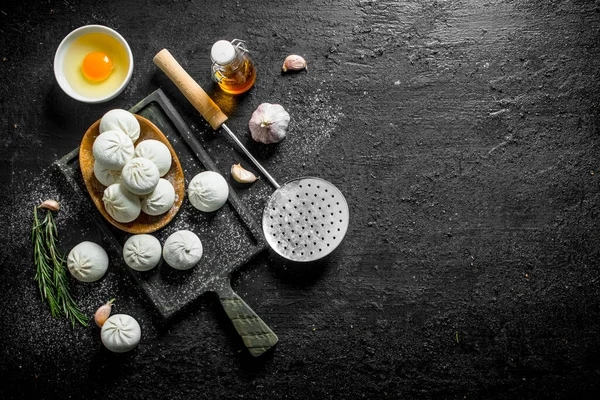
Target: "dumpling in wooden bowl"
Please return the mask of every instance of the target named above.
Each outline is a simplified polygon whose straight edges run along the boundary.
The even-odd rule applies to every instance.
[[[172,184],[167,179],[160,178],[156,188],[149,194],[143,197],[141,201],[141,207],[143,212],[149,215],[160,215],[168,211],[172,206],[175,200],[175,190]]]
[[[134,144],[134,148],[143,141],[150,140],[156,140],[164,144],[169,150],[172,160],[169,170],[162,178],[168,181],[173,187],[175,192],[173,204],[167,211],[158,215],[150,215],[141,211],[137,218],[129,222],[121,222],[111,216],[107,210],[103,201],[104,191],[108,188],[100,182],[94,173],[94,166],[95,158],[92,150],[94,143],[100,135],[99,129],[100,119],[91,125],[83,137],[79,151],[79,162],[83,179],[89,194],[96,207],[107,221],[117,228],[127,232],[137,234],[154,232],[168,224],[179,211],[185,196],[185,183],[183,171],[177,155],[166,136],[149,120],[137,114],[132,114],[140,124],[140,136]],[[129,217],[122,219],[122,221],[129,220]],[[141,208],[141,200],[139,195],[140,203]]]

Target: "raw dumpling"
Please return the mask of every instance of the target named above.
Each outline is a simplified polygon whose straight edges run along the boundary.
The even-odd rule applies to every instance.
[[[205,212],[212,212],[222,207],[226,202],[228,198],[229,188],[227,183],[224,177],[218,173],[213,171],[205,171],[196,175],[188,185],[188,193],[189,199],[193,206],[199,210]]]
[[[94,174],[97,179],[101,184],[105,186],[109,186],[113,184],[121,181],[121,170],[112,170],[105,168],[102,164],[97,161],[94,161]]]
[[[179,270],[186,270],[195,266],[201,259],[203,252],[203,246],[198,236],[194,233],[188,230],[179,230],[170,235],[165,242],[163,248],[163,257],[169,266]]]
[[[99,128],[100,133],[111,130],[119,130],[126,134],[134,142],[140,137],[140,125],[133,113],[123,109],[113,109],[104,114],[100,121]]]
[[[75,246],[70,252],[67,258],[67,267],[71,274],[78,280],[84,282],[93,282],[99,280],[107,271],[109,261],[107,253],[102,247],[95,243],[87,241],[84,241]]]
[[[92,147],[92,150],[95,161],[99,162],[104,167],[111,170],[120,170],[127,162],[133,158],[134,152],[134,145],[131,139],[124,132],[117,130],[109,130],[100,134],[95,140]]]
[[[175,190],[172,184],[167,179],[160,178],[158,183],[155,189],[141,200],[141,208],[144,213],[154,216],[162,214],[170,210],[174,203],[175,199]]]
[[[127,189],[134,194],[139,195],[145,195],[151,193],[156,187],[160,178],[158,169],[154,163],[148,159],[141,157],[135,157],[122,168],[121,174],[122,182]]]
[[[115,183],[105,189],[102,199],[106,210],[111,217],[117,221],[123,223],[128,223],[136,219],[141,214],[141,203],[139,197],[132,193],[124,187],[122,183]]]
[[[170,170],[172,162],[172,157],[168,147],[163,143],[157,140],[151,139],[140,141],[140,143],[135,147],[134,157],[141,157],[149,159],[155,163],[159,171],[160,176],[163,177]]]
[[[130,237],[126,242],[123,248],[123,256],[126,263],[129,267],[137,271],[147,271],[155,267],[161,260],[162,249],[159,240],[154,236],[147,234],[138,234]]]
[[[131,316],[124,314],[115,314],[108,318],[102,327],[101,332],[101,338],[102,342],[107,349],[116,353],[123,353],[132,350],[138,345],[141,338],[141,329],[139,323]]]

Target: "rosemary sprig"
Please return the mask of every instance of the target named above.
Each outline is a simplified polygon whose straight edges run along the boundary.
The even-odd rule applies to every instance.
[[[59,317],[63,315],[70,320],[73,328],[77,322],[87,327],[88,317],[82,313],[70,293],[69,283],[66,274],[65,259],[57,246],[58,233],[53,214],[51,209],[43,205],[34,208],[34,223],[32,231],[32,239],[34,246],[34,260],[36,267],[35,279],[38,283],[42,299],[47,299],[52,317]],[[38,215],[38,208],[46,208],[45,218],[40,222]]]
[[[32,239],[34,250],[34,262],[36,266],[36,273],[34,278],[37,282],[42,300],[47,300],[51,314],[55,318],[61,315],[53,280],[53,266],[48,263],[49,257],[45,246],[43,224],[39,222],[38,213],[38,207],[34,207],[34,222],[32,232]]]
[[[46,229],[46,233],[47,245],[53,262],[54,270],[53,280],[57,293],[57,299],[62,308],[62,310],[66,317],[70,319],[73,326],[77,322],[86,327],[88,318],[81,311],[71,295],[69,284],[66,273],[65,263],[65,259],[64,255],[60,253],[57,247],[57,239],[58,235],[56,226],[52,212],[49,210],[47,213],[48,223]]]

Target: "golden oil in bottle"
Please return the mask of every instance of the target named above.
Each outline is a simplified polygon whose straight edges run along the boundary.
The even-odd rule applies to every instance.
[[[232,42],[224,40],[217,41],[212,47],[211,51],[212,69],[212,76],[214,80],[224,92],[231,94],[240,94],[249,90],[253,85],[256,79],[256,69],[250,57],[244,42],[235,38]]]

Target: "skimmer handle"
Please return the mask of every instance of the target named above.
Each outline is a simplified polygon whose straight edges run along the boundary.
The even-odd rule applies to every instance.
[[[166,48],[155,55],[153,61],[171,80],[211,126],[215,130],[219,128],[227,119],[227,117],[195,80],[190,76],[176,60]]]
[[[263,354],[277,344],[278,338],[276,335],[266,324],[244,301],[241,297],[234,292],[228,284],[217,293],[224,309],[251,355],[257,357]]]
[[[261,172],[272,184],[277,190],[281,187],[277,182],[259,162],[258,162],[237,137],[225,124],[221,124],[223,129],[237,145],[246,155],[251,161]]]
[[[280,186],[268,172],[252,155],[239,140],[235,135],[224,123],[228,118],[194,79],[188,74],[167,49],[163,49],[155,55],[153,61],[171,80],[211,126],[215,130],[222,127],[231,138],[270,182],[277,190]]]

